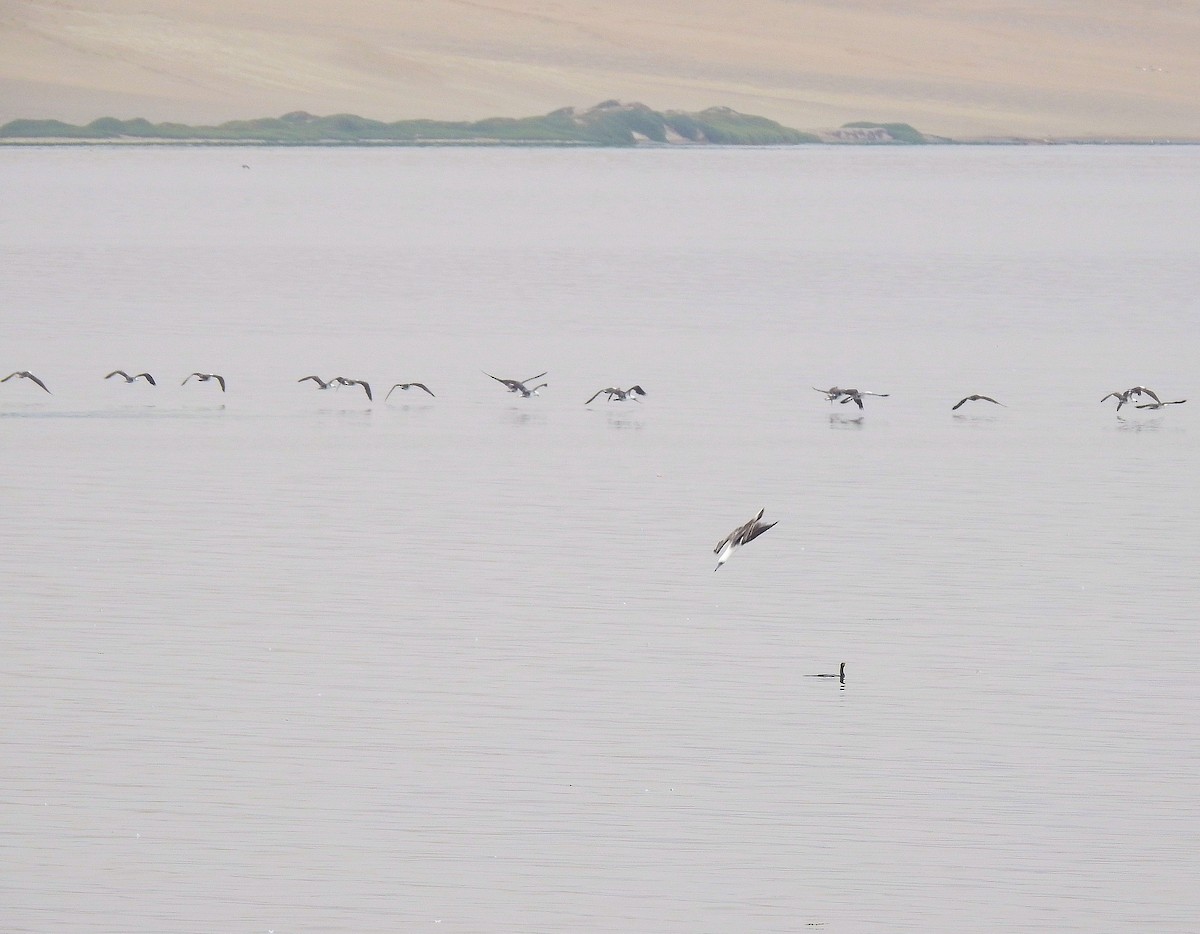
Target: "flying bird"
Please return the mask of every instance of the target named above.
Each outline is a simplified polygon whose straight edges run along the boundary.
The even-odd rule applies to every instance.
[[[713,553],[718,556],[714,571],[718,570],[730,557],[736,549],[750,542],[778,523],[776,522],[767,523],[762,521],[765,507],[753,519],[736,529],[718,543]]]
[[[953,406],[951,410],[956,410],[969,401],[985,401],[1006,407],[993,398],[984,395],[972,394],[962,399]]]
[[[640,385],[635,385],[626,390],[614,387],[610,387],[600,390],[593,395],[585,404],[589,404],[599,396],[606,393],[608,394],[608,401],[625,401],[631,398],[635,401],[639,401],[635,396],[643,396],[647,395]]]
[[[1129,403],[1136,397],[1147,395],[1156,402],[1161,402],[1159,398],[1153,391],[1146,387],[1142,386],[1136,386],[1121,392],[1115,391],[1108,394],[1100,400],[1101,404],[1109,398],[1117,398],[1117,412],[1125,404]]]
[[[337,376],[330,381],[330,385],[336,384],[340,386],[346,386],[359,385],[363,387],[368,400],[373,400],[372,390],[368,382],[361,380],[345,378],[341,376]]]
[[[143,378],[151,385],[157,385],[151,374],[144,372],[132,376],[122,370],[115,370],[105,376],[106,380],[116,376],[122,377],[126,383],[134,383],[138,378]]]
[[[860,410],[864,408],[863,403],[863,396],[869,396],[886,397],[891,394],[862,391],[855,389],[846,389],[841,391],[842,398],[840,400],[841,404],[845,404],[850,402],[854,402]],[[830,401],[834,401],[831,397]]]
[[[840,682],[844,684],[845,680],[845,671],[846,663],[841,661],[838,674],[828,673],[822,673],[806,675],[807,677],[828,678],[838,678]]]
[[[35,383],[48,393],[51,391],[46,387],[43,381],[29,371],[16,371],[1,379],[0,383],[6,382],[14,377],[19,378],[28,379]]]
[[[408,383],[397,383],[390,389],[385,397],[385,401],[390,397],[391,393],[395,391],[397,388],[406,391],[412,387],[416,387],[428,393],[432,397],[436,396],[425,384],[418,382],[410,382]]]
[[[1187,400],[1175,400],[1173,401],[1161,401],[1150,403],[1138,404],[1135,408],[1142,409],[1160,409],[1168,405],[1183,404],[1187,402]]]
[[[526,384],[547,375],[546,372],[524,380],[504,379],[495,376],[484,371],[485,375],[503,384],[508,388],[509,392],[521,392],[525,398],[536,393],[536,389],[539,389],[548,384],[543,384],[533,390],[527,389]]]
[[[215,379],[219,383],[222,392],[225,392],[226,385],[223,376],[213,373],[207,373],[195,372],[186,377],[181,385],[186,384],[191,378],[195,377],[201,382],[206,382]]]

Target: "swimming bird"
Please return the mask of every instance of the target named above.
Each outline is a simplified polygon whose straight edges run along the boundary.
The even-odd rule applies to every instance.
[[[1172,401],[1160,401],[1152,403],[1148,403],[1140,404],[1136,406],[1139,409],[1160,409],[1168,405],[1183,404],[1187,402],[1187,400],[1176,400]]]
[[[736,529],[718,543],[713,552],[719,557],[714,571],[718,570],[729,558],[736,549],[750,542],[774,526],[777,522],[766,523],[762,521],[765,507],[753,519]]]
[[[952,410],[956,410],[969,401],[987,401],[1005,407],[1003,403],[1000,403],[993,398],[986,396],[977,394],[973,394],[963,398],[952,407]]]
[[[845,671],[846,663],[841,661],[838,674],[828,673],[823,673],[806,675],[807,677],[830,678],[838,678],[841,683],[845,683]]]
[[[16,371],[1,379],[0,383],[6,382],[14,377],[18,378],[29,379],[38,385],[49,394],[51,392],[46,386],[43,381],[29,371]]]
[[[635,385],[626,390],[614,387],[610,387],[600,390],[593,395],[585,404],[589,404],[601,394],[608,393],[608,401],[625,401],[631,398],[635,401],[639,401],[635,396],[645,396],[646,392],[639,385]]]
[[[326,381],[315,375],[310,375],[297,380],[298,383],[308,380],[315,381],[319,390],[327,390],[334,380]]]
[[[105,376],[106,380],[116,376],[120,376],[124,379],[126,383],[134,383],[138,378],[143,378],[151,385],[157,385],[151,374],[144,372],[132,376],[122,370],[115,370]]]
[[[330,385],[336,384],[340,386],[346,386],[359,385],[363,387],[369,401],[373,399],[372,391],[368,382],[361,380],[353,379],[337,376],[330,381]]]
[[[385,397],[385,402],[394,390],[398,388],[406,392],[410,387],[416,387],[421,389],[433,397],[436,395],[424,384],[419,382],[411,382],[409,383],[397,383],[390,389]]]
[[[206,382],[215,379],[219,383],[222,392],[225,392],[226,386],[223,376],[213,373],[206,373],[194,372],[185,379],[181,385],[186,384],[191,378],[196,377],[201,382]]]
[[[869,396],[886,397],[891,394],[862,391],[855,389],[841,390],[841,404],[845,404],[849,402],[854,402],[860,410],[864,408],[862,400],[864,396]]]
[[[524,385],[547,375],[546,372],[523,380],[503,379],[487,373],[484,371],[485,375],[505,385],[510,392],[521,392],[526,398],[534,392],[529,390]]]

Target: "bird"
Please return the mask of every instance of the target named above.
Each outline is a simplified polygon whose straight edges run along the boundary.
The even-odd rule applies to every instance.
[[[647,395],[640,385],[635,385],[626,390],[614,387],[610,387],[597,391],[585,404],[589,404],[596,398],[602,394],[608,393],[608,401],[625,401],[631,398],[635,401],[639,401],[635,396],[643,396]]]
[[[362,386],[369,401],[373,399],[372,391],[368,382],[361,380],[345,378],[346,377],[338,376],[330,380],[330,385],[348,386],[357,385]]]
[[[385,402],[391,393],[398,388],[405,392],[412,387],[417,387],[429,394],[432,398],[436,396],[425,384],[418,382],[410,382],[408,383],[400,383],[394,384],[385,397]]]
[[[987,396],[976,394],[972,394],[962,399],[953,406],[951,410],[956,410],[969,401],[987,401],[1005,407],[1003,403],[1000,403],[993,398]]]
[[[517,391],[519,391],[523,398],[527,398],[538,395],[541,388],[546,388],[549,383],[542,383],[530,389],[523,385],[519,386]]]
[[[196,377],[201,382],[205,382],[214,379],[219,383],[222,392],[225,392],[226,386],[223,376],[213,373],[208,373],[194,372],[185,379],[181,385],[186,384],[191,378]]]
[[[329,388],[333,381],[325,381],[315,375],[308,375],[297,380],[298,383],[308,380],[314,381],[317,385],[318,389],[325,390]]]
[[[151,385],[157,385],[151,374],[144,372],[132,376],[122,370],[115,370],[105,376],[106,380],[116,376],[123,377],[126,383],[134,383],[138,378],[143,378]]]
[[[547,375],[546,372],[523,380],[503,379],[487,373],[484,370],[485,375],[505,385],[510,392],[520,392],[526,397],[536,392],[536,390],[528,390],[525,385],[526,384]]]
[[[736,529],[718,543],[714,551],[718,558],[714,571],[718,570],[729,558],[736,549],[750,542],[774,526],[777,522],[766,523],[762,521],[765,507],[753,519]]]
[[[841,404],[845,404],[849,402],[854,402],[860,410],[864,408],[862,400],[864,396],[886,397],[890,394],[861,391],[854,389],[841,390]]]
[[[16,371],[1,379],[0,383],[6,382],[14,377],[28,379],[35,383],[48,393],[51,391],[46,387],[43,381],[29,371]]]
[[[1158,402],[1162,400],[1151,390],[1143,386],[1135,386],[1122,392],[1116,391],[1109,393],[1100,400],[1102,403],[1111,397],[1117,399],[1117,412],[1125,404],[1131,402],[1134,397],[1139,397],[1144,394]]]
[[[1164,401],[1160,401],[1152,403],[1146,403],[1137,405],[1136,408],[1141,409],[1152,409],[1150,410],[1160,409],[1168,405],[1183,404],[1187,402],[1186,398],[1185,400]]]
[[[811,387],[816,391],[825,395],[827,399],[831,403],[839,398],[845,391],[836,386],[826,390],[820,389],[816,387]]]
[[[841,683],[845,683],[845,671],[846,663],[841,661],[838,674],[828,673],[822,673],[806,675],[807,677],[828,678],[838,678]]]

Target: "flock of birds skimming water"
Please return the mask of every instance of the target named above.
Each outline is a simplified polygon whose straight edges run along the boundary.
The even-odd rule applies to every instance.
[[[1102,403],[1113,397],[1117,400],[1116,411],[1130,403],[1139,409],[1160,410],[1167,406],[1185,404],[1187,399],[1163,400],[1149,387],[1138,385],[1122,391],[1112,391],[1100,399]],[[890,394],[835,386],[827,389],[812,388],[831,403],[852,404],[862,411],[866,397],[888,398]],[[503,385],[508,392],[527,399],[536,396],[550,384],[545,382],[529,385],[546,376],[547,371],[522,380],[498,377],[484,371],[485,375]],[[369,381],[339,376],[326,380],[315,374],[298,378],[297,383],[312,381],[319,390],[356,386],[361,387],[368,401],[373,401],[374,395]],[[610,402],[638,401],[647,394],[641,385],[633,385],[626,389],[612,386],[597,390],[584,404],[589,405],[602,395]],[[104,376],[106,380],[118,377],[130,385],[141,379],[153,386],[158,386],[154,376],[148,372],[132,374],[117,368]],[[225,377],[221,374],[196,371],[188,375],[180,385],[185,385],[193,379],[202,382],[216,381],[223,393],[227,389]],[[384,397],[385,402],[397,390],[418,389],[436,399],[435,393],[423,382],[412,381],[393,384]],[[15,379],[28,379],[47,393],[51,392],[44,381],[30,371],[15,371],[0,379],[0,384]],[[991,396],[971,393],[953,404],[951,410],[956,411],[969,402],[987,402],[1003,407],[1008,407]],[[1151,401],[1139,402],[1144,397]]]

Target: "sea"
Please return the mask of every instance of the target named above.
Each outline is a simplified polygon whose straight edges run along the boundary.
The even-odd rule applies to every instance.
[[[1200,155],[1196,147],[1099,145],[601,149],[110,146],[0,148],[0,374],[31,372],[0,383],[0,930],[22,932],[820,932],[824,934],[1195,932],[1200,926]],[[717,542],[760,512],[775,525],[715,571]],[[1176,405],[1153,409],[1105,396],[1137,385]],[[857,405],[825,398],[831,386],[876,393]],[[596,391],[635,385],[646,394],[621,402]],[[368,382],[321,388],[308,375]],[[499,382],[533,378],[529,398]]]

